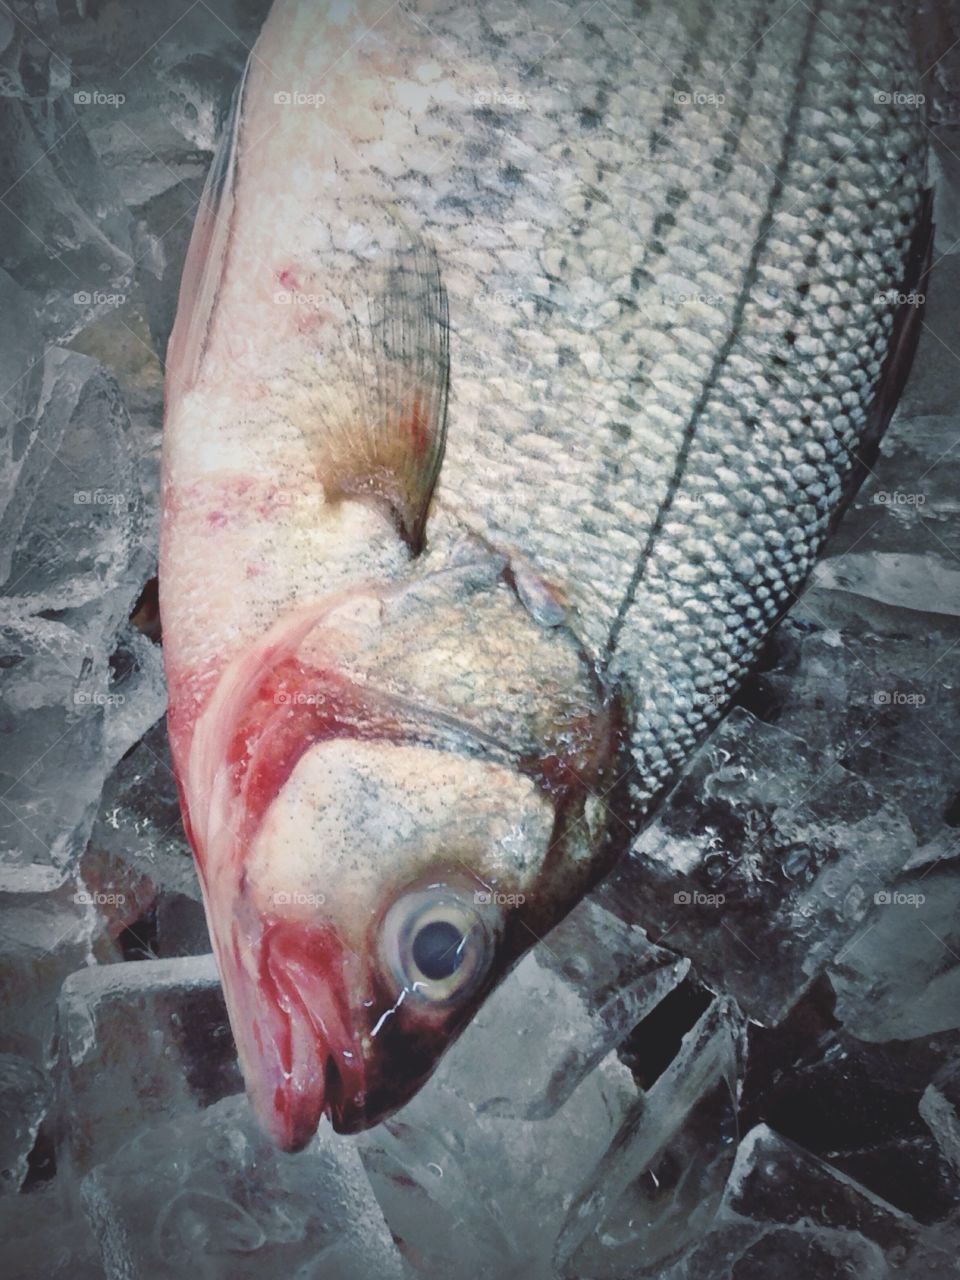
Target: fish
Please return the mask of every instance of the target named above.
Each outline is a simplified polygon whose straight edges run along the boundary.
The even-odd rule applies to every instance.
[[[696,746],[725,711],[775,623],[795,601],[838,517],[864,477],[898,399],[918,336],[932,232],[923,110],[912,37],[901,5],[821,0],[802,5],[654,0],[490,2],[276,0],[246,66],[198,208],[167,357],[159,574],[170,742],[182,809],[247,1092],[261,1124],[283,1150],[302,1149],[325,1116],[343,1134],[376,1125],[414,1096],[495,985],[623,856]]]

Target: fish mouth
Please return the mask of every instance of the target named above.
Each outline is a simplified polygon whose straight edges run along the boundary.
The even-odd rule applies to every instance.
[[[339,1131],[347,1115],[363,1112],[366,1094],[362,1053],[352,1025],[344,967],[345,949],[333,929],[311,927],[297,922],[277,922],[268,928],[262,940],[258,1008],[249,1037],[246,1028],[238,1045],[248,1092],[259,1121],[279,1148],[290,1153],[302,1150],[312,1139],[325,1113]]]

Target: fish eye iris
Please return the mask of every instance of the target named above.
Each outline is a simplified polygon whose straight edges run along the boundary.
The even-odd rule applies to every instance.
[[[463,935],[457,927],[448,921],[434,920],[420,928],[413,941],[412,956],[419,970],[428,980],[435,981],[450,977],[461,966]]]
[[[404,991],[411,1005],[441,1008],[465,1001],[486,978],[495,958],[499,933],[499,916],[478,909],[475,889],[438,881],[423,888],[412,889],[394,899],[381,920],[378,952],[384,971],[398,991]]]

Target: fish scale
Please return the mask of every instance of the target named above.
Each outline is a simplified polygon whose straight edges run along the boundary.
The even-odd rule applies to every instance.
[[[677,39],[669,5],[643,10],[661,39],[633,75],[584,22],[563,36],[564,60],[582,70],[568,81],[570,119],[603,94],[603,113],[548,140],[539,115],[527,144],[523,111],[498,119],[508,158],[524,185],[547,191],[553,165],[580,171],[555,201],[574,221],[546,226],[537,260],[544,275],[498,272],[494,260],[485,290],[509,294],[494,333],[477,323],[469,294],[482,273],[469,274],[459,296],[450,272],[454,324],[451,429],[455,435],[436,501],[496,545],[522,548],[563,588],[576,612],[578,633],[632,692],[639,799],[655,791],[731,694],[763,635],[807,574],[836,506],[883,362],[896,309],[880,295],[902,282],[924,175],[923,130],[915,107],[876,104],[873,94],[911,87],[911,55],[894,6],[790,7],[748,6],[698,29],[670,74],[658,64]],[[668,99],[698,78],[730,101],[726,119]],[[638,82],[646,89],[631,116],[612,85]],[[745,51],[732,84],[721,75],[732,49]],[[518,362],[532,367],[532,379],[522,387],[507,372]],[[458,36],[433,15],[430,28],[446,41]],[[601,298],[616,313],[604,324],[592,312]],[[558,364],[564,347],[579,356],[579,368]],[[644,176],[641,185],[613,169],[632,166]],[[684,510],[684,484],[703,512]],[[568,478],[558,464],[568,450],[575,462]],[[445,243],[444,262],[456,263],[456,248]],[[704,604],[721,625],[704,627]],[[510,291],[534,305],[510,307]],[[495,31],[510,46],[506,17]],[[581,68],[597,69],[592,86]]]
[[[820,0],[810,3],[500,3],[278,0],[249,62],[194,231],[168,363],[161,585],[172,749],[233,1028],[255,1108],[282,1146],[303,1146],[325,1108],[342,1130],[373,1123],[408,1097],[499,976],[580,897],[624,844],[621,777],[638,818],[727,704],[770,628],[795,598],[894,407],[920,314],[899,296],[917,282],[929,229],[923,119],[910,95],[916,76],[902,5]],[[403,942],[421,924],[461,935],[462,967],[419,978]]]

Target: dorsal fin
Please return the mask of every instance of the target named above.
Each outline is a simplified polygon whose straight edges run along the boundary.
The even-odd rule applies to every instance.
[[[353,320],[353,346],[360,411],[356,420],[344,423],[322,437],[323,458],[317,461],[328,497],[372,495],[388,504],[403,536],[416,554],[421,548],[428,505],[442,463],[445,441],[449,380],[449,326],[447,298],[435,250],[417,237],[392,252],[379,289],[368,299],[368,324]]]

